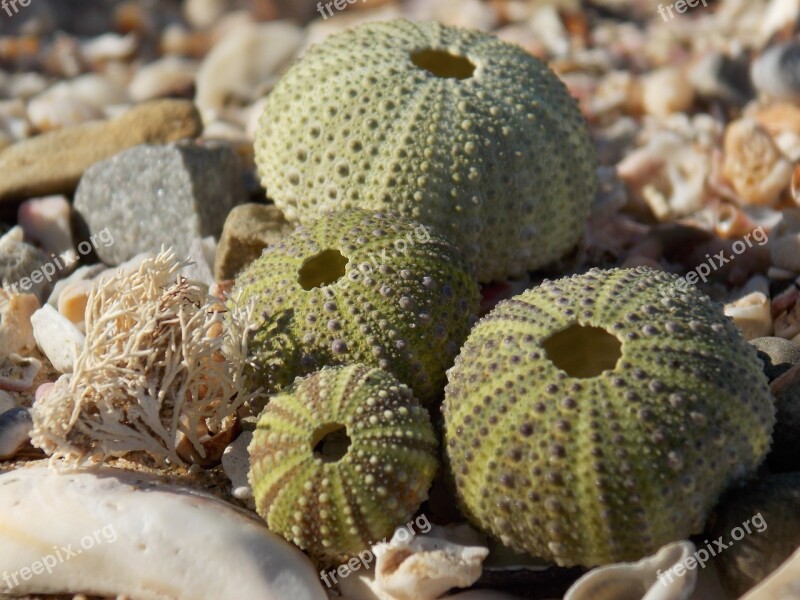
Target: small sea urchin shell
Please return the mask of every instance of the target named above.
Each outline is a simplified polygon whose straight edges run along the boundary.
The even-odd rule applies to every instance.
[[[663,545],[698,532],[721,492],[735,479],[754,471],[767,453],[775,417],[773,403],[758,357],[714,302],[675,276],[647,268],[601,271],[547,282],[501,304],[475,326],[449,374],[444,407],[447,453],[462,507],[472,522],[501,539],[508,546],[564,565],[588,566],[639,559]]]
[[[232,295],[240,303],[253,303],[255,318],[251,324],[254,334],[250,346],[260,383],[271,392],[325,366],[360,363],[380,367],[393,373],[403,383],[410,386],[419,400],[426,404],[441,395],[446,373],[476,318],[479,300],[478,286],[468,265],[451,243],[419,224],[394,215],[348,210],[299,228],[268,249],[239,275]]]
[[[272,530],[318,558],[337,559],[369,548],[371,544],[387,536],[410,517],[424,499],[437,467],[437,440],[426,410],[417,403],[410,390],[385,371],[360,365],[326,368],[298,381],[290,388],[272,397],[261,415],[249,449],[251,460],[249,478],[256,501],[257,510]]]
[[[519,47],[482,32],[454,28],[435,23],[399,21],[369,23],[334,36],[309,50],[268,95],[255,142],[256,161],[265,187],[290,220],[305,223],[331,211],[349,207],[376,210],[394,210],[437,229],[452,240],[474,266],[480,281],[500,280],[555,261],[579,242],[597,186],[594,148],[577,104],[559,78],[543,63]]]

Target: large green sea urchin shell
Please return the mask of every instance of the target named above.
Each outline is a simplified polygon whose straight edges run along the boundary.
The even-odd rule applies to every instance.
[[[395,527],[409,519],[425,498],[437,467],[437,440],[426,410],[418,404],[409,388],[401,384],[388,372],[360,365],[324,369],[298,381],[290,388],[272,397],[261,416],[249,448],[251,463],[249,478],[254,491],[258,511],[272,530],[318,558],[336,559],[359,552],[392,533]]]
[[[683,288],[679,279],[659,271],[640,269],[598,271],[545,283],[499,305],[475,326],[449,374],[444,407],[447,452],[459,499],[469,519],[513,548],[566,565],[589,566],[636,559],[701,530],[708,512],[728,483],[755,470],[768,451],[774,419],[773,403],[755,350],[747,344],[718,306],[693,287]]]
[[[270,392],[291,383],[295,377],[311,373],[324,366],[362,363],[383,368],[411,387],[419,401],[428,402],[442,395],[446,373],[478,314],[479,290],[469,265],[449,242],[405,218],[350,209],[301,227],[270,248],[239,275],[233,294],[241,302],[256,301],[255,333],[250,346],[260,381]]]
[[[475,267],[479,281],[500,280],[557,260],[580,240],[596,187],[594,150],[583,119],[569,91],[546,65],[521,49],[487,34],[430,23],[396,21],[367,24],[337,35],[310,49],[269,94],[255,142],[256,159],[266,190],[289,219],[304,222],[345,206],[398,211],[423,223],[433,225],[457,244]]]

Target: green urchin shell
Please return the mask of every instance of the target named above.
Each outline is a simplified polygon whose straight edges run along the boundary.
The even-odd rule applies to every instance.
[[[415,23],[399,20],[367,24],[333,36],[309,50],[268,95],[255,140],[255,157],[265,188],[290,221],[306,222],[328,212],[345,207],[394,210],[434,227],[453,240],[475,267],[479,281],[501,280],[543,266],[561,257],[580,240],[596,188],[596,159],[590,136],[577,104],[559,78],[543,63],[520,48],[484,33],[443,26],[437,23]]]
[[[255,302],[254,334],[250,346],[258,383],[272,392],[324,366],[361,363],[386,369],[411,388],[419,400],[426,403],[441,397],[446,373],[477,316],[480,290],[468,264],[450,242],[405,218],[350,209],[301,227],[267,250],[238,276],[232,295],[241,303]]]
[[[512,548],[568,566],[590,566],[637,559],[654,552],[662,545],[700,531],[713,504],[730,482],[755,470],[768,451],[774,419],[773,402],[756,353],[714,302],[672,275],[645,268],[591,272],[543,284],[501,304],[475,326],[449,374],[444,405],[446,448],[460,503],[470,520]]]
[[[394,529],[408,520],[424,500],[437,468],[437,440],[427,411],[418,404],[409,388],[401,384],[390,373],[362,365],[327,368],[297,381],[292,387],[272,397],[260,417],[249,449],[251,465],[249,479],[254,492],[257,510],[271,529],[317,558],[338,559],[358,553],[393,533]],[[326,435],[342,425],[347,433],[330,442],[334,449],[318,450]],[[344,435],[350,440],[344,456],[335,460],[344,450]]]

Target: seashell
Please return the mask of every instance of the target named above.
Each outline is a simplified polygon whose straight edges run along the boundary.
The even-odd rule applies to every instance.
[[[206,29],[212,26],[229,8],[227,0],[187,0],[183,5],[183,14],[189,24],[196,29]]]
[[[327,600],[314,567],[301,552],[266,529],[249,514],[198,490],[170,485],[159,478],[135,472],[109,468],[60,473],[41,465],[0,474],[0,512],[3,516],[3,526],[0,530],[0,554],[3,558],[3,568],[12,573],[35,564],[54,564],[50,569],[33,569],[32,578],[19,578],[13,595],[66,594],[78,590],[89,595],[161,600],[167,598],[201,600],[224,600],[243,597],[264,600]],[[54,552],[58,549],[79,551],[81,556],[66,560]]]
[[[732,318],[735,324],[747,340],[772,335],[773,329],[773,324],[768,293],[768,285],[764,276],[757,276],[752,278],[744,288],[739,298],[724,305],[724,314]]]
[[[42,363],[38,360],[34,358],[24,357],[13,353],[0,359],[0,389],[3,390],[21,392],[30,390],[37,375],[42,367]]]
[[[138,41],[135,33],[131,32],[124,35],[120,35],[115,33],[106,33],[82,42],[80,46],[81,53],[85,61],[93,65],[101,64],[108,61],[123,61],[133,56],[138,46]]]
[[[206,55],[212,45],[212,40],[208,32],[196,31],[190,31],[178,24],[172,24],[165,27],[161,35],[160,45],[163,54],[167,55],[171,54],[195,58],[200,58]]]
[[[42,308],[36,311],[31,318],[34,336],[41,352],[46,355],[56,370],[62,373],[69,373],[73,371],[74,362],[84,346],[85,337],[73,324],[69,319],[58,313],[50,304],[45,304]]]
[[[763,581],[744,595],[740,600],[798,600],[800,596],[800,548],[791,556],[777,569]]]
[[[687,112],[694,103],[694,92],[686,74],[682,69],[674,67],[664,67],[644,76],[642,86],[642,100],[645,111],[649,114],[659,117],[664,117],[677,112]]]
[[[771,250],[772,264],[779,268],[795,272],[800,272],[800,233],[793,233],[781,237],[772,243]]]
[[[764,96],[794,102],[800,101],[800,43],[793,41],[768,47],[751,65],[751,78],[758,92]]]
[[[776,33],[789,27],[793,27],[800,16],[800,2],[797,0],[771,0],[767,5],[765,10],[759,7],[760,10],[764,10],[760,23],[758,46],[761,46],[772,38]]]
[[[238,499],[246,501],[254,510],[253,493],[248,480],[248,474],[250,463],[248,448],[253,436],[252,431],[245,431],[226,448],[222,455],[222,468],[232,485],[232,495]]]
[[[183,95],[193,88],[196,73],[199,65],[196,61],[175,56],[167,56],[163,58],[143,66],[136,73],[129,85],[128,90],[132,99],[137,102],[141,102],[155,98],[178,95]]]
[[[696,547],[691,541],[677,541],[664,546],[654,555],[643,559],[635,563],[622,563],[609,565],[593,569],[575,582],[565,595],[564,600],[688,600],[696,585],[697,570],[685,568],[687,559],[697,560],[692,558]],[[684,564],[685,575],[669,577],[671,568]]]
[[[93,120],[100,120],[103,116],[103,112],[99,107],[75,98],[61,97],[55,94],[46,93],[31,100],[28,106],[28,117],[30,121],[38,131],[43,132],[63,128]]]
[[[788,130],[800,135],[800,107],[788,102],[774,102],[763,106],[759,106],[751,115],[767,132],[774,136]]]
[[[230,32],[218,42],[204,60],[197,74],[195,101],[203,114],[205,123],[211,122],[229,103],[250,104],[270,89],[280,72],[297,53],[304,38],[303,30],[290,22],[278,21],[265,24],[246,24]]]
[[[49,85],[48,79],[44,75],[34,72],[29,72],[12,75],[7,84],[8,97],[24,101],[43,92]]]
[[[724,153],[723,174],[740,197],[743,203],[749,205],[774,205],[782,191],[788,187],[793,171],[793,165],[784,157],[769,134],[753,119],[741,119],[731,123],[726,132],[724,142]]]
[[[61,255],[67,252],[74,251],[72,232],[70,223],[71,215],[71,205],[65,196],[48,196],[40,198],[34,198],[24,201],[18,209],[18,223],[23,229],[26,238],[35,242],[47,253]]]
[[[371,555],[375,558],[375,567],[357,577],[341,578],[338,583],[343,595],[353,598],[376,598],[380,600],[435,600],[454,587],[469,587],[481,576],[483,562],[490,552],[478,535],[467,525],[450,528],[431,526],[428,520],[429,531],[419,536],[407,526],[399,527],[389,542],[374,544]]]
[[[714,230],[718,236],[724,239],[740,238],[754,229],[756,225],[747,213],[739,207],[731,204],[721,202],[716,204],[712,208],[712,213],[714,220]]]
[[[5,352],[26,355],[32,351],[36,346],[30,319],[32,315],[40,306],[38,299],[32,294],[12,294],[5,290],[0,290],[0,347]]]
[[[85,312],[90,292],[94,286],[90,280],[80,279],[71,282],[61,289],[57,299],[57,306],[58,312],[74,324],[81,330],[85,317]]]
[[[0,460],[6,460],[14,457],[20,449],[30,442],[30,432],[32,428],[32,419],[28,408],[17,407],[0,413]]]
[[[729,56],[717,51],[711,51],[703,54],[694,63],[689,70],[688,77],[696,93],[700,96],[707,98],[715,98],[734,105],[740,106],[744,105],[753,97],[754,93],[749,75],[749,57],[742,53],[736,56]]]

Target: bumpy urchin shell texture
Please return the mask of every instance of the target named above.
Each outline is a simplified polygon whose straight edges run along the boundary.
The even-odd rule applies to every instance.
[[[255,141],[256,160],[267,192],[290,219],[304,222],[344,206],[397,211],[424,223],[434,225],[460,247],[476,269],[479,281],[500,280],[552,262],[570,250],[580,239],[596,188],[595,155],[585,122],[568,90],[546,65],[521,49],[487,34],[430,23],[393,21],[367,24],[331,37],[308,51],[268,96]]]
[[[468,263],[450,242],[405,218],[349,209],[301,227],[271,247],[238,276],[233,294],[239,303],[255,302],[254,334],[249,347],[258,370],[256,379],[272,392],[324,366],[362,363],[386,369],[412,389],[419,400],[426,403],[441,397],[448,369],[476,319],[479,305],[479,287]]]
[[[731,481],[755,470],[768,451],[774,419],[773,403],[757,356],[716,304],[672,275],[643,268],[592,272],[545,283],[501,304],[475,326],[449,374],[445,401],[446,447],[460,502],[472,521],[513,548],[566,565],[590,566],[640,558],[664,544],[698,532],[719,495]]]
[[[249,448],[251,463],[249,475],[258,511],[272,530],[319,559],[338,559],[362,551],[393,532],[394,528],[408,520],[426,497],[437,468],[437,439],[426,410],[414,399],[411,390],[385,371],[360,365],[324,369],[297,381],[293,386],[272,397],[261,416]]]

